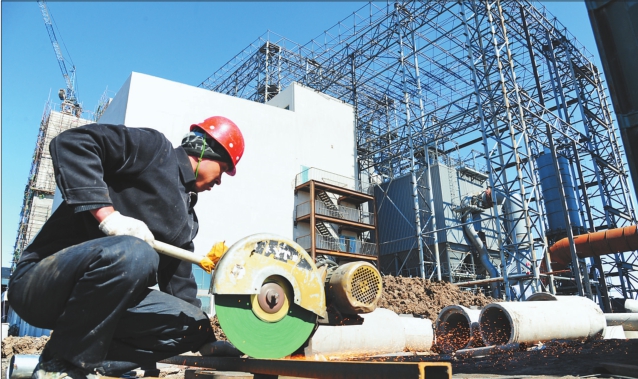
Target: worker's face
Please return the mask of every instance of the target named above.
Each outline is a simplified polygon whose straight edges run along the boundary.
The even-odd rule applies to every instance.
[[[198,192],[208,191],[212,189],[214,185],[221,185],[221,178],[223,174],[229,170],[229,165],[226,163],[208,159],[203,159],[199,165],[199,168],[195,184],[195,191]]]

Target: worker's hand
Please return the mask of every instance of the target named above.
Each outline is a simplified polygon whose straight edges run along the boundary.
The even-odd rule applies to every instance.
[[[226,252],[229,246],[225,245],[225,241],[221,241],[214,244],[210,251],[208,252],[207,257],[212,261],[215,266],[221,258]]]
[[[109,236],[114,236],[127,235],[137,237],[152,245],[155,239],[152,233],[143,221],[130,217],[125,216],[116,211],[107,216],[99,225],[99,229],[105,234]]]

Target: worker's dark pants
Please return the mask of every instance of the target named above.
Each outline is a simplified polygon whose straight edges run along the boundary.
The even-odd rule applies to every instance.
[[[192,350],[196,350],[207,341],[215,340],[207,315],[195,306],[168,294],[147,288],[156,284],[157,269],[159,260],[158,254],[145,242],[135,237],[119,236],[96,239],[64,249],[38,262],[18,265],[9,285],[9,301],[14,310],[28,323],[37,327],[54,329],[43,355],[43,359],[60,358],[87,369],[96,369],[104,374],[117,375],[143,365],[151,365],[159,360]]]

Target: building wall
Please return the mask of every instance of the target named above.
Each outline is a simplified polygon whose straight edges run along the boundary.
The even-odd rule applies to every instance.
[[[377,211],[378,231],[383,273],[394,273],[400,272],[404,275],[418,275],[418,270],[409,271],[419,265],[414,212],[414,204],[412,180],[410,175],[405,175],[375,187],[374,193]],[[456,168],[436,161],[432,166],[431,175],[438,244],[442,270],[445,276],[465,268],[460,266],[470,260],[466,257],[473,248],[464,233],[461,223],[461,215],[455,210],[465,196],[480,192],[486,188],[486,184],[461,175]],[[495,223],[491,218],[492,210],[488,209],[474,215],[474,229],[485,234],[486,244],[493,258],[498,258],[498,242],[496,238]],[[421,226],[425,233],[433,231],[430,219],[430,203],[427,192],[427,177],[425,172],[418,172],[416,176],[419,193],[418,199],[421,218]],[[434,250],[434,236],[430,233],[424,242],[433,253]],[[407,259],[402,270],[401,265]],[[433,259],[425,257],[426,261]],[[484,269],[480,266],[479,271]]]
[[[248,235],[265,232],[293,238],[294,195],[295,177],[304,167],[312,167],[353,178],[355,173],[354,115],[352,106],[297,84],[290,85],[266,105],[139,73],[132,73],[100,119],[102,123],[124,124],[130,127],[149,127],[162,131],[176,147],[190,125],[213,115],[221,115],[231,119],[241,128],[246,144],[245,153],[237,168],[236,177],[223,176],[221,186],[200,195],[196,209],[200,224],[200,231],[195,241],[196,253],[205,254],[216,241],[225,240],[229,245]]]

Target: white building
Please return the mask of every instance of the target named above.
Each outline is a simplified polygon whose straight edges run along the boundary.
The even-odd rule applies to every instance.
[[[139,73],[132,73],[100,118],[99,123],[123,124],[130,127],[148,127],[161,131],[177,147],[190,125],[214,115],[221,115],[231,119],[240,127],[245,139],[245,152],[234,177],[223,176],[221,186],[217,186],[210,192],[202,193],[195,208],[200,222],[199,234],[195,240],[196,253],[205,254],[215,242],[225,240],[229,246],[243,237],[257,233],[273,233],[292,239],[309,234],[309,224],[303,223],[294,226],[295,205],[308,200],[295,198],[294,188],[296,175],[311,167],[348,178],[356,178],[354,112],[351,105],[295,83],[265,104],[258,103]],[[202,272],[196,272],[202,295],[208,291],[208,284]]]

